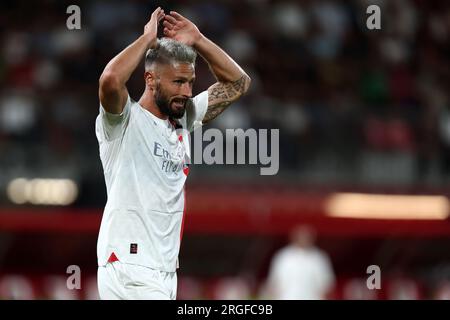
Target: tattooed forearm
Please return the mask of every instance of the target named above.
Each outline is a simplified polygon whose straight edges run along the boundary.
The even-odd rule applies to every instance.
[[[211,86],[208,90],[208,109],[203,120],[204,124],[205,123],[212,120],[225,110],[230,104],[237,100],[240,96],[246,92],[250,83],[250,79],[247,75],[243,75],[242,77],[235,81],[226,83],[222,82],[218,82]]]
[[[228,93],[227,95],[226,86],[228,85],[224,85],[220,83],[218,83],[214,85],[209,89],[209,97],[208,101],[210,105],[211,101],[214,102],[217,100],[228,100],[229,98]]]
[[[224,102],[212,106],[208,106],[208,109],[203,120],[203,124],[204,123],[208,122],[214,119],[228,107],[231,103],[232,102]]]

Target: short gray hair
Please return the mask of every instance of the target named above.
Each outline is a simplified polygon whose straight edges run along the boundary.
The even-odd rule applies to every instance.
[[[156,47],[147,51],[145,59],[145,70],[147,71],[151,68],[154,63],[166,64],[179,63],[191,63],[195,64],[195,62],[197,55],[196,51],[191,47],[175,40],[168,38],[157,39]]]

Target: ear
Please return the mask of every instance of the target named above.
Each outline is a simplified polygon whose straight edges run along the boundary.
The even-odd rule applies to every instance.
[[[144,73],[144,77],[146,85],[149,89],[154,90],[156,86],[156,79],[155,75],[153,71],[147,71]]]

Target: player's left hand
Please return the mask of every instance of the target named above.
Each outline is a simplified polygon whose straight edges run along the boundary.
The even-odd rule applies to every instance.
[[[201,34],[199,30],[195,24],[175,11],[171,11],[169,15],[165,15],[163,24],[164,28],[164,35],[168,37],[183,43],[187,45],[192,46],[201,38]]]

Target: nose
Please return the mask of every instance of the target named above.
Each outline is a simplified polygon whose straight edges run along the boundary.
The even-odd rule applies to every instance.
[[[187,83],[183,83],[183,85],[181,87],[181,95],[185,96],[186,97],[191,98],[192,96],[192,86],[191,84],[186,82]]]

